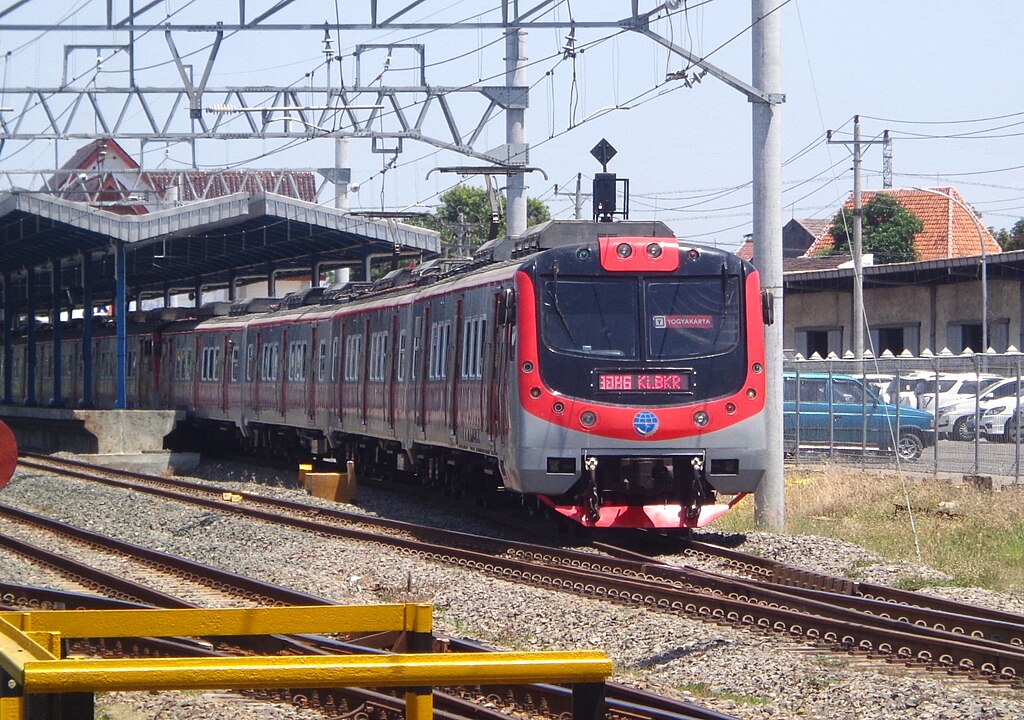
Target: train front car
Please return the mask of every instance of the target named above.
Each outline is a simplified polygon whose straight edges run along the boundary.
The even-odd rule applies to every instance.
[[[758,274],[753,266],[734,255],[716,249],[683,245],[674,238],[638,237],[600,237],[596,242],[555,248],[533,255],[516,273],[517,323],[516,382],[509,452],[502,464],[506,485],[521,492],[537,494],[558,512],[588,527],[686,529],[703,526],[731,508],[718,494],[738,497],[755,490],[763,477],[766,436],[764,417],[765,383],[763,322]]]

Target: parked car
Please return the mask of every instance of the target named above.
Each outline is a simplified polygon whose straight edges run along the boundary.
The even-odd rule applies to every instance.
[[[887,390],[895,376],[891,374],[879,373],[867,373],[863,375],[859,374],[854,376],[863,381],[866,385],[869,388],[885,402],[890,403],[890,401]]]
[[[935,434],[933,427],[934,416],[926,411],[884,403],[871,389],[867,388],[854,376],[820,373],[784,373],[784,432],[788,449],[822,446],[840,450],[859,450],[863,448],[896,454],[901,460],[912,461],[920,458],[925,447],[934,446]]]
[[[968,441],[974,439],[974,419],[977,402],[979,415],[983,415],[986,409],[992,406],[990,402],[1008,398],[1012,399],[1021,394],[1017,379],[1002,379],[993,383],[986,381],[980,383],[971,383],[968,389],[973,390],[982,387],[981,393],[975,396],[973,392],[963,394],[948,396],[946,400],[940,400],[936,422],[936,428],[940,436],[948,436],[953,440]]]
[[[940,373],[936,379],[929,378],[919,380],[915,390],[918,400],[917,407],[934,413],[936,407],[940,407],[954,400],[964,398],[973,398],[1006,379],[997,375],[969,372],[965,373]]]
[[[1020,436],[1021,418],[1020,395],[1005,397],[986,401],[982,404],[981,423],[981,436],[990,441],[1001,442],[1015,442]]]

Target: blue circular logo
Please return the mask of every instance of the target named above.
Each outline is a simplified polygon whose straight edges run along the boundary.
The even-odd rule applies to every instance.
[[[636,414],[633,420],[633,427],[637,434],[643,437],[651,436],[659,428],[659,419],[653,412],[647,411],[641,411]]]

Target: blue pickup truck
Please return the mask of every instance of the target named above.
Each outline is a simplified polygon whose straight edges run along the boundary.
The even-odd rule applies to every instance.
[[[860,380],[852,376],[821,373],[784,373],[784,429],[786,450],[826,447],[842,451],[859,451],[863,448],[870,450],[896,454],[903,462],[920,459],[924,449],[935,444],[934,416],[929,412],[885,403],[871,390],[864,387]]]

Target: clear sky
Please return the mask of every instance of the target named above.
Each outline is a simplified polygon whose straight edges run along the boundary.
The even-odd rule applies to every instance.
[[[829,218],[853,187],[849,147],[825,142],[826,130],[836,130],[835,139],[852,139],[852,117],[861,115],[863,139],[879,139],[888,128],[893,139],[894,186],[956,186],[992,228],[1009,227],[1024,216],[1024,71],[1019,36],[1024,23],[1024,3],[1002,0],[966,3],[949,0],[790,0],[783,5],[783,105],[784,218]],[[547,202],[556,218],[572,217],[571,192],[577,172],[583,174],[585,192],[599,165],[588,152],[603,137],[619,151],[607,169],[631,180],[631,218],[664,220],[681,236],[734,249],[750,231],[751,107],[744,96],[708,75],[691,88],[665,77],[685,65],[646,37],[613,29],[578,29],[576,59],[563,57],[566,31],[536,29],[526,38],[531,92],[526,133],[532,147],[530,165],[544,170],[528,177],[530,195]],[[371,153],[368,139],[351,143],[353,180],[361,186],[351,199],[352,210],[429,208],[460,177],[430,171],[437,167],[480,163],[421,143],[406,141],[398,157]],[[242,33],[225,38],[209,86],[304,85],[322,83],[322,29],[303,33]],[[435,85],[501,84],[504,70],[504,43],[498,30],[345,33],[340,39],[347,81],[354,78],[353,50],[357,43],[424,43],[428,83]],[[681,0],[669,18],[653,25],[662,34],[744,81],[751,78],[749,0]],[[124,42],[124,34],[0,32],[4,88],[57,86],[61,81],[63,45]],[[333,163],[333,141],[322,138],[299,142],[200,141],[195,158],[199,166],[321,167]],[[0,170],[46,169],[66,160],[83,141],[8,142],[0,152]],[[166,86],[180,83],[161,32],[140,39],[136,65],[140,86]],[[84,24],[102,16],[107,0],[34,1],[1,19],[0,23],[40,21],[40,10]],[[126,60],[114,54],[97,71],[93,51],[72,53],[68,68],[78,85],[114,86],[125,83]],[[238,4],[168,0],[153,7],[146,19],[209,20],[223,7],[225,22],[234,19]],[[425,0],[411,15],[451,22],[493,11],[499,0]],[[550,8],[550,18],[586,20],[627,16],[629,0],[562,1]],[[303,18],[314,26],[368,5],[368,0],[298,0],[287,9],[287,19]],[[185,168],[193,162],[187,146],[145,145],[144,167]],[[174,37],[180,51],[201,69],[211,33],[180,33]],[[872,144],[864,152],[864,189],[881,188],[882,148]],[[408,58],[396,53],[382,78],[399,86],[413,81]],[[487,149],[504,143],[504,118],[489,121],[477,149]],[[472,128],[481,108],[455,103],[459,123]],[[383,55],[366,54],[362,80],[383,70]],[[274,5],[270,0],[249,0],[250,17]],[[143,148],[131,141],[126,148],[137,157]],[[381,0],[384,10],[409,3]],[[326,188],[320,201],[333,204],[332,190]]]

